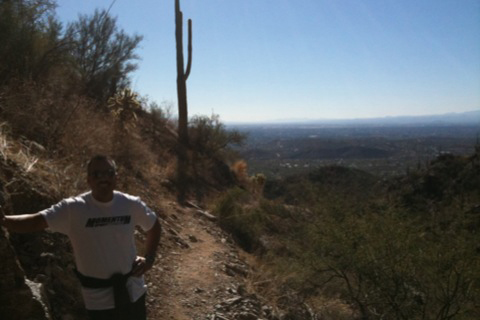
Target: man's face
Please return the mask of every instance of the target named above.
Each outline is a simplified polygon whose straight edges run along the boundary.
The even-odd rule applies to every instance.
[[[88,171],[88,176],[87,181],[91,189],[93,194],[102,197],[107,197],[112,194],[116,184],[116,174],[114,166],[109,162],[105,160],[97,160],[92,162]]]

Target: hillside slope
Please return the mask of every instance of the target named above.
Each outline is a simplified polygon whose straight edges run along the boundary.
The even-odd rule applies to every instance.
[[[277,319],[272,308],[265,305],[258,296],[247,290],[250,267],[246,262],[247,256],[213,220],[198,207],[180,207],[167,192],[160,194],[151,193],[143,195],[158,213],[164,229],[156,264],[146,277],[149,288],[147,303],[150,319],[203,319],[215,317],[219,319],[233,319],[240,313],[245,316],[268,319]],[[10,234],[0,228],[0,279],[0,318],[5,320],[28,319],[87,319],[79,290],[79,284],[73,273],[74,263],[68,240],[64,236],[47,231],[33,234]],[[48,183],[40,184],[39,170],[26,171],[13,160],[1,161],[0,184],[6,213],[29,213],[43,209],[58,200],[59,196]],[[137,235],[140,253],[143,234],[139,231]]]

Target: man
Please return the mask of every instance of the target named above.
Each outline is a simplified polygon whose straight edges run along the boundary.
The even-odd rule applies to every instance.
[[[87,167],[87,181],[92,191],[74,197],[65,199],[48,209],[32,214],[5,216],[3,212],[0,213],[0,224],[13,232],[34,232],[47,228],[67,235],[71,241],[77,268],[76,273],[82,285],[82,292],[87,311],[91,320],[124,319],[146,319],[145,300],[146,288],[143,277],[144,273],[152,268],[161,233],[161,226],[155,214],[138,198],[115,190],[116,180],[116,169],[114,161],[105,156],[97,155],[90,160]],[[136,225],[146,231],[145,253],[144,257],[137,256],[134,235]]]

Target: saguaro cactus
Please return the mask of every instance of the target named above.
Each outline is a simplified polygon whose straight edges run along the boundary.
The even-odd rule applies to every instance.
[[[178,188],[178,203],[184,204],[187,190],[187,174],[188,160],[186,151],[189,143],[188,134],[188,113],[187,102],[186,81],[190,73],[192,58],[192,22],[190,18],[188,21],[188,57],[186,70],[184,70],[183,41],[183,14],[180,8],[180,0],[175,0],[175,19],[176,29],[175,27],[176,43],[177,71],[177,82],[178,112],[178,134],[179,138],[177,170]]]

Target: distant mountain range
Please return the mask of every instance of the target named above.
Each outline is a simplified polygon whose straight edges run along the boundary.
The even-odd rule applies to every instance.
[[[282,124],[287,125],[303,124],[312,125],[335,126],[379,126],[430,125],[480,125],[480,110],[458,113],[449,113],[437,115],[411,116],[397,116],[373,118],[349,119],[307,119],[297,120],[293,119],[287,120],[278,120],[266,122],[263,124],[271,124],[278,125]],[[234,125],[238,123],[230,123],[230,125]],[[249,123],[241,123],[245,125]]]
[[[480,110],[460,113],[450,113],[438,115],[412,116],[405,116],[387,117],[363,119],[328,120],[309,121],[309,123],[321,123],[342,124],[365,125],[431,125],[466,124],[474,125],[476,124],[480,125]]]

